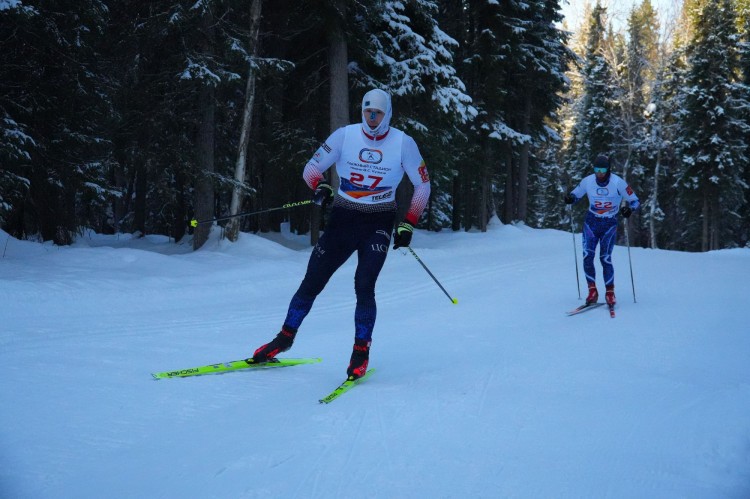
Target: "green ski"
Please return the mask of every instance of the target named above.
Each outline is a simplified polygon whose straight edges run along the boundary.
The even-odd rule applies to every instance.
[[[319,400],[320,403],[330,403],[344,393],[348,391],[355,386],[366,379],[375,372],[375,369],[370,369],[360,378],[352,380],[353,379],[348,379],[327,396]]]
[[[279,359],[275,358],[267,362],[259,363],[255,363],[250,359],[232,361],[179,370],[168,371],[156,373],[152,373],[152,377],[157,380],[169,378],[195,376],[208,374],[223,373],[238,370],[252,368],[257,369],[266,368],[284,367],[305,364],[309,364],[321,362],[321,358],[289,358]]]

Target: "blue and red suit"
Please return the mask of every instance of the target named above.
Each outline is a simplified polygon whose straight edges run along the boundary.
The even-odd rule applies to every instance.
[[[597,245],[599,245],[600,261],[602,266],[605,286],[614,286],[614,269],[611,258],[616,239],[618,222],[617,217],[622,199],[626,199],[631,209],[635,211],[640,205],[638,198],[624,179],[613,173],[609,173],[601,181],[593,174],[584,178],[571,194],[576,202],[586,195],[589,201],[589,207],[584,221],[583,232],[583,266],[586,279],[589,284],[595,283],[596,274],[594,260]]]

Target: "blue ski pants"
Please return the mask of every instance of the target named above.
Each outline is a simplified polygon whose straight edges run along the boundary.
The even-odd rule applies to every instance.
[[[594,259],[597,245],[599,245],[599,256],[603,271],[605,286],[614,285],[614,268],[611,260],[612,252],[615,244],[617,232],[617,221],[616,217],[598,217],[588,211],[584,221],[583,232],[583,266],[585,275],[587,282],[595,282],[596,273],[594,265]]]
[[[375,284],[387,256],[395,215],[393,211],[369,213],[333,206],[325,231],[312,251],[305,276],[299,288],[292,298],[284,324],[284,328],[297,330],[311,309],[315,299],[322,291],[333,274],[356,250],[358,259],[354,280],[356,303],[354,317],[355,337],[370,342],[376,318]]]

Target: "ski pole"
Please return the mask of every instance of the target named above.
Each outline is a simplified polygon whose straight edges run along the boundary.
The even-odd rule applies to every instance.
[[[433,280],[440,288],[451,301],[454,305],[458,303],[457,299],[450,296],[450,295],[440,283],[437,279],[422,261],[414,251],[411,247],[407,246],[407,247],[411,253],[421,265],[424,269],[430,276]]]
[[[573,221],[573,214],[572,205],[569,205],[570,219],[571,231],[573,242],[574,257],[575,261],[576,275],[576,280],[578,291],[579,301],[582,297],[581,296],[580,284],[579,273],[577,258],[577,253],[575,239],[575,235]]]
[[[266,213],[274,211],[296,207],[313,203],[312,199],[303,201],[291,202],[279,207],[255,211],[251,212],[247,212],[216,218],[198,221],[198,220],[193,219],[189,222],[192,227],[196,227],[200,224],[211,223],[230,219],[234,218],[247,216]]]
[[[628,253],[628,257],[630,273],[633,296],[634,303],[637,303],[636,298],[635,290],[633,273],[631,255],[630,249],[629,234],[629,222],[626,217],[625,228],[625,234]]]

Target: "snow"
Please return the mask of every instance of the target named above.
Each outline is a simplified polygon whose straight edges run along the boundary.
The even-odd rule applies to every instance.
[[[0,361],[4,369],[0,405],[0,498],[172,498],[177,497],[288,498],[750,498],[750,340],[747,317],[750,267],[750,249],[689,253],[630,248],[636,297],[634,302],[626,247],[615,248],[618,298],[617,319],[610,319],[604,307],[570,318],[563,314],[579,302],[571,233],[494,223],[486,233],[416,231],[412,248],[459,304],[453,305],[409,252],[391,251],[377,286],[379,311],[371,356],[374,376],[328,406],[317,402],[343,380],[353,341],[353,257],[334,276],[306,320],[288,357],[323,357],[322,364],[154,381],[149,373],[244,358],[276,334],[311,253],[305,239],[286,233],[270,239],[244,233],[234,245],[214,235],[197,253],[164,237],[86,235],[70,248],[20,241],[0,231]]]

